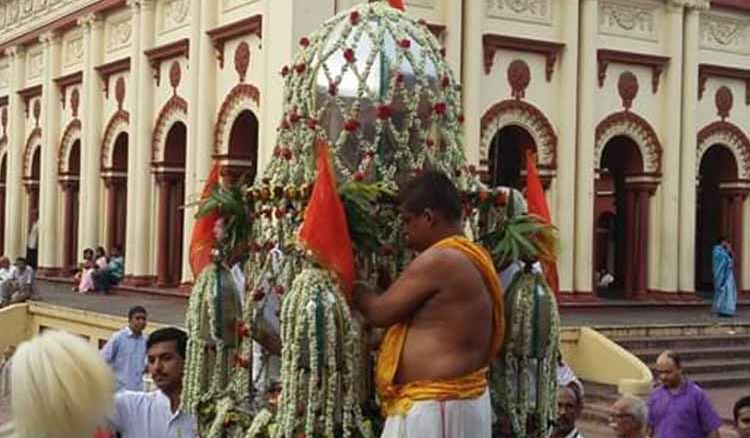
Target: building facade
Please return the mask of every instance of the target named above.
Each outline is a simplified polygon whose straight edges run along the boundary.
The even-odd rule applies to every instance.
[[[407,0],[407,13],[422,19],[445,47],[446,57],[463,85],[464,136],[469,159],[489,183],[524,187],[524,148],[535,150],[554,221],[561,233],[560,284],[567,300],[599,296],[691,298],[696,290],[710,287],[711,248],[718,236],[728,235],[735,248],[739,286],[750,290],[750,184],[750,1],[735,0]],[[171,286],[191,281],[186,255],[195,200],[214,162],[219,161],[228,173],[258,174],[271,157],[282,112],[283,84],[280,72],[291,63],[300,39],[325,20],[362,0],[0,0],[0,244],[5,255],[24,255],[30,228],[38,215],[39,274],[57,276],[75,265],[84,247],[123,245],[128,284]],[[597,273],[605,269],[615,277],[614,286],[597,292]]]

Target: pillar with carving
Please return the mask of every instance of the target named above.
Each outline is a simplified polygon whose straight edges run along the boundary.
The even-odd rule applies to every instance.
[[[697,202],[696,194],[697,174],[696,158],[697,144],[697,128],[696,123],[698,76],[698,60],[700,33],[699,19],[700,15],[700,8],[687,6],[684,15],[683,64],[682,95],[684,100],[681,110],[681,123],[680,184],[679,204],[680,212],[678,225],[679,231],[679,291],[683,293],[694,293],[695,289],[696,214]]]
[[[44,49],[44,56],[43,103],[41,113],[41,118],[44,122],[43,137],[43,144],[48,146],[41,149],[41,162],[39,228],[38,262],[40,274],[54,275],[62,265],[60,255],[60,240],[57,235],[58,225],[58,159],[57,148],[59,144],[60,122],[60,92],[53,79],[60,75],[61,55],[61,37],[49,31],[39,37]]]
[[[84,45],[83,88],[84,95],[82,115],[81,170],[80,180],[81,195],[79,225],[79,251],[83,248],[91,248],[104,244],[101,238],[100,227],[101,208],[100,201],[100,188],[101,120],[102,95],[98,74],[95,67],[101,63],[103,52],[103,24],[101,18],[93,14],[79,18],[79,26],[84,27]]]
[[[153,270],[151,253],[155,247],[151,234],[150,224],[152,215],[151,206],[153,179],[151,168],[154,80],[151,68],[144,52],[154,47],[155,37],[155,0],[131,0],[130,4],[134,10],[134,20],[136,32],[131,53],[131,88],[136,94],[134,101],[135,106],[131,123],[132,128],[131,145],[129,145],[129,173],[128,177],[129,191],[133,191],[132,204],[128,206],[128,212],[138,212],[138,214],[128,214],[128,235],[126,243],[127,282],[132,285],[148,285],[152,280]]]
[[[579,56],[578,91],[578,127],[576,147],[576,167],[575,230],[575,269],[574,286],[576,292],[589,293],[593,290],[593,283],[594,201],[595,137],[594,128],[597,123],[595,119],[595,98],[597,75],[596,38],[591,37],[597,34],[598,18],[598,0],[582,0],[579,31],[584,37],[580,38]]]
[[[463,106],[463,113],[472,116],[466,117],[463,126],[463,133],[466,158],[469,163],[478,165],[480,160],[478,144],[481,145],[481,125],[480,116],[483,112],[481,101],[481,87],[487,76],[483,70],[484,62],[483,48],[482,35],[484,13],[486,1],[477,0],[464,0],[465,25],[463,46],[465,49],[462,70],[463,86],[462,90]]]
[[[26,70],[26,56],[25,49],[21,46],[14,46],[7,49],[5,53],[11,60],[11,70],[9,98],[8,144],[5,230],[5,255],[12,258],[24,255],[25,251],[22,247],[23,235],[25,228],[22,222],[24,215],[20,214],[22,209],[24,192],[23,183],[23,149],[25,145],[25,113],[23,108],[24,104],[22,99],[17,92],[23,88]]]

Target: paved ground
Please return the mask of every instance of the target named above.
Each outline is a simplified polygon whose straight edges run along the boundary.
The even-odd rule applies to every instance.
[[[605,306],[594,308],[580,308],[562,307],[561,312],[562,324],[566,326],[602,326],[625,325],[693,324],[711,324],[733,322],[750,322],[750,305],[743,305],[738,308],[738,315],[734,318],[720,318],[712,314],[710,303],[697,306],[663,307],[649,307],[640,305],[624,306]]]

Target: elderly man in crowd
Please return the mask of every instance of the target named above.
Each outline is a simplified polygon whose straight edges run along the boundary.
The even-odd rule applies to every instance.
[[[610,425],[615,431],[617,438],[646,438],[646,429],[648,418],[648,413],[646,403],[639,398],[629,395],[625,395],[617,400],[611,407],[611,421]]]
[[[577,429],[576,423],[583,409],[583,395],[581,392],[581,387],[575,383],[571,383],[567,385],[559,386],[558,393],[558,419],[548,438],[585,438]]]
[[[734,425],[739,438],[750,438],[750,396],[744,396],[735,403],[733,410]]]

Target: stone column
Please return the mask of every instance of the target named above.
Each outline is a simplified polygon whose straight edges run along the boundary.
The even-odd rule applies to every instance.
[[[574,291],[575,211],[573,207],[576,194],[576,155],[568,151],[568,145],[576,145],[576,129],[577,113],[570,108],[576,108],[578,100],[576,87],[562,85],[560,89],[558,108],[559,119],[558,130],[558,149],[556,157],[558,166],[556,180],[557,192],[554,219],[555,224],[558,228],[561,241],[567,243],[562,245],[558,259],[558,270],[560,278],[560,291],[570,292]],[[559,78],[560,84],[570,84],[578,82],[578,42],[579,10],[576,2],[571,2],[577,5],[560,9],[564,15],[563,21],[563,40],[565,48],[560,59]]]
[[[57,35],[50,32],[40,36],[40,41],[44,47],[44,57],[43,102],[41,116],[44,127],[42,133],[44,146],[41,151],[40,205],[39,220],[38,264],[40,273],[46,275],[54,275],[62,265],[60,249],[60,240],[57,235],[58,215],[58,152],[60,137],[60,91],[53,80],[60,75],[61,55],[61,38]]]
[[[100,64],[103,52],[103,26],[101,18],[92,14],[78,19],[78,24],[84,28],[83,104],[81,112],[82,118],[81,167],[80,181],[79,230],[78,248],[79,252],[84,248],[93,248],[103,244],[100,231],[100,219],[101,215],[100,200],[100,186],[101,120],[102,94],[99,77],[95,67]]]
[[[464,61],[462,68],[463,113],[467,115],[463,127],[464,149],[468,163],[478,166],[480,161],[479,148],[481,137],[481,117],[483,113],[482,102],[482,84],[487,76],[484,70],[484,61],[482,35],[484,6],[486,2],[479,0],[464,0],[465,25],[463,47],[467,49],[464,53]]]
[[[649,280],[649,284],[663,292],[679,292],[679,270],[678,226],[674,225],[684,218],[679,216],[680,177],[681,115],[679,111],[675,111],[675,105],[696,105],[692,102],[683,102],[682,86],[683,30],[683,6],[668,4],[666,8],[667,44],[667,54],[670,58],[670,62],[663,78],[663,83],[659,90],[659,94],[663,94],[663,125],[662,138],[663,142],[661,191],[661,218],[659,250],[660,269]],[[686,99],[694,95],[694,88],[692,93],[685,94]],[[694,217],[694,210],[689,214]]]
[[[597,80],[596,38],[591,37],[597,34],[598,18],[598,0],[582,0],[580,19],[580,43],[578,83],[578,124],[576,155],[575,237],[575,268],[574,287],[576,292],[589,293],[593,290],[593,266],[594,186],[594,157],[595,135],[594,129],[597,123],[595,119],[595,96]]]
[[[132,204],[128,206],[128,230],[126,261],[129,260],[128,272],[130,285],[145,285],[151,283],[153,274],[152,253],[155,246],[151,231],[151,206],[153,179],[151,168],[152,135],[154,119],[153,109],[154,81],[150,66],[143,52],[154,47],[155,29],[155,2],[151,0],[135,0],[130,3],[137,11],[134,16],[138,24],[131,54],[131,80],[134,84],[136,96],[133,101],[135,105],[131,119],[131,132],[129,149],[128,190],[133,192]]]
[[[696,197],[697,179],[696,170],[697,136],[696,116],[698,79],[698,58],[700,33],[699,22],[700,11],[693,8],[686,8],[684,20],[683,65],[681,123],[682,128],[681,139],[680,168],[679,218],[678,225],[679,235],[678,239],[679,249],[679,291],[683,293],[691,293],[695,292],[696,205]]]
[[[466,0],[453,0],[443,3],[445,10],[444,14],[446,26],[445,40],[446,56],[447,62],[455,74],[460,83],[464,83],[462,76],[462,60],[464,49],[462,40],[463,30],[463,20],[466,9]]]
[[[4,53],[11,58],[11,71],[9,95],[8,122],[8,147],[5,230],[5,254],[12,259],[25,254],[25,250],[22,246],[24,229],[23,219],[25,215],[21,214],[23,203],[24,190],[23,183],[23,149],[25,145],[25,115],[22,98],[17,93],[23,88],[25,80],[25,66],[26,62],[25,50],[20,46],[13,46]]]
[[[217,26],[217,7],[214,0],[190,0],[192,14],[190,56],[191,64],[198,67],[189,70],[189,102],[187,111],[189,123],[187,141],[185,184],[186,201],[196,200],[201,191],[212,165],[213,159],[214,128],[218,106],[216,96],[217,62],[212,42],[206,32]],[[197,209],[193,207],[186,207],[184,217],[182,277],[184,283],[192,281],[192,273],[189,263],[189,246]],[[230,68],[229,55],[225,67]]]

